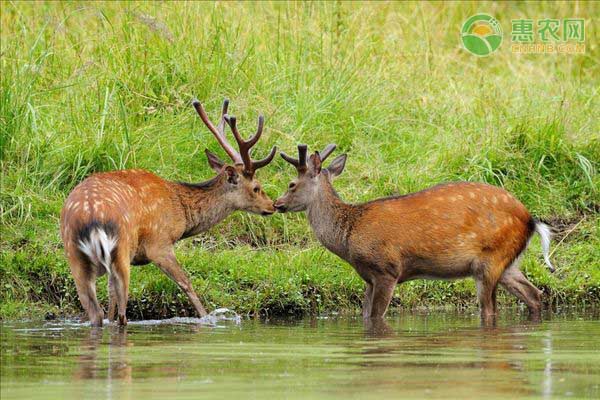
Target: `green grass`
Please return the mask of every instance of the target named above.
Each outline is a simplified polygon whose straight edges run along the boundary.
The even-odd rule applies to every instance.
[[[503,186],[523,201],[533,214],[563,228],[553,258],[560,271],[553,277],[543,269],[537,240],[530,248],[523,267],[529,277],[547,292],[546,302],[556,304],[600,303],[600,177],[599,36],[597,26],[600,7],[593,3],[503,3],[499,4],[331,3],[38,3],[2,2],[0,122],[1,216],[0,317],[78,312],[79,306],[58,237],[58,216],[65,197],[76,184],[93,172],[132,167],[148,169],[168,179],[198,181],[212,176],[203,154],[204,147],[223,154],[189,104],[192,96],[203,100],[210,115],[215,115],[224,96],[231,98],[231,110],[246,130],[253,129],[257,112],[266,114],[266,129],[257,154],[275,144],[289,153],[302,141],[317,149],[332,141],[350,156],[344,173],[335,184],[343,198],[352,202],[419,190],[447,180],[481,181]],[[242,313],[296,314],[352,309],[360,303],[362,283],[349,266],[321,248],[312,236],[303,215],[277,215],[269,219],[237,213],[207,233],[182,243],[177,252],[207,305],[231,307]],[[582,55],[515,55],[510,50],[510,18],[586,18],[586,53]],[[133,269],[130,312],[134,317],[180,315],[191,311],[185,298],[154,266]],[[396,305],[474,305],[473,283],[420,281],[403,285],[397,292]],[[461,21],[482,10],[492,13],[503,25],[506,40],[499,52],[485,58],[474,57],[459,47]],[[267,192],[274,198],[283,192],[294,170],[279,159],[258,174]],[[100,297],[105,298],[105,283],[100,281]]]

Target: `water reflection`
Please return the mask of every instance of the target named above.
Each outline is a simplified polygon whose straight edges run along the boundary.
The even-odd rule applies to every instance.
[[[444,396],[465,398],[530,396],[547,398],[561,396],[598,397],[600,377],[600,325],[597,320],[567,317],[535,323],[516,318],[501,319],[495,326],[480,326],[479,316],[442,313],[405,314],[385,319],[365,321],[360,318],[318,318],[262,322],[245,320],[240,326],[205,327],[187,324],[157,325],[133,324],[125,328],[113,326],[97,329],[56,325],[2,326],[2,398],[109,398],[172,397],[176,398],[215,397],[297,398],[320,397],[346,398],[350,396],[368,398]],[[38,391],[43,382],[44,392]]]
[[[471,327],[460,329],[450,329],[444,333],[414,332],[394,329],[390,324],[383,320],[367,320],[365,324],[366,338],[371,340],[349,347],[348,354],[354,354],[357,349],[362,356],[354,363],[364,372],[358,376],[368,374],[377,376],[376,385],[394,385],[399,383],[399,379],[418,382],[414,389],[416,394],[432,393],[438,385],[446,385],[450,376],[459,383],[454,393],[473,395],[484,392],[487,386],[492,385],[496,394],[515,395],[535,395],[535,382],[530,380],[531,372],[526,366],[527,359],[531,351],[532,343],[528,334],[538,323],[526,323],[510,326],[485,325],[481,327]],[[552,336],[548,335],[544,340],[544,352],[549,351],[549,356],[545,361],[542,394],[552,396],[552,370],[551,361]],[[374,381],[368,381],[367,385],[373,385]],[[363,381],[352,383],[361,385]]]
[[[103,343],[103,339],[105,332],[102,328],[90,328],[89,333],[86,339],[82,341],[82,353],[78,358],[78,367],[73,376],[75,380],[105,378],[109,381],[116,379],[130,382],[132,368],[128,359],[127,346],[127,327],[120,327],[112,326],[107,329],[108,341],[106,348],[107,353],[107,357],[106,361],[99,356],[100,349],[104,348]]]
[[[364,325],[366,337],[373,338],[381,338],[392,337],[396,334],[394,329],[390,325],[384,318],[371,318],[362,320]]]

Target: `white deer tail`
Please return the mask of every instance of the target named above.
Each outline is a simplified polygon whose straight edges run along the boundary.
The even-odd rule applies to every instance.
[[[535,221],[535,231],[540,235],[541,239],[541,245],[545,263],[550,271],[554,273],[555,269],[551,262],[549,257],[550,245],[552,234],[551,229],[548,225],[543,223],[539,221]]]
[[[91,263],[97,266],[102,266],[106,271],[108,275],[111,275],[112,254],[117,245],[118,238],[116,231],[112,225],[98,223],[93,221],[92,223],[83,228],[79,236],[78,247],[89,259]]]

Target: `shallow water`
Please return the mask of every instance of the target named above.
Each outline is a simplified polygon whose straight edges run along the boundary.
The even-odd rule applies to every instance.
[[[494,328],[483,328],[475,314],[440,312],[404,314],[387,318],[387,325],[365,326],[360,318],[333,317],[308,319],[297,321],[219,321],[210,325],[199,325],[192,319],[132,323],[125,329],[113,326],[97,329],[73,322],[6,322],[1,325],[1,399],[66,399],[101,398],[112,399],[165,398],[361,398],[510,398],[519,397],[542,398],[600,398],[600,324],[597,313],[549,315],[540,323],[532,323],[516,312],[505,311]]]

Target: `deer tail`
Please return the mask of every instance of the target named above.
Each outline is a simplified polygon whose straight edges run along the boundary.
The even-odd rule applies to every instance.
[[[96,221],[92,221],[79,230],[78,247],[85,256],[89,259],[91,263],[99,267],[103,267],[109,276],[112,272],[111,267],[118,240],[116,225],[110,222],[106,223]]]
[[[542,251],[544,258],[545,263],[548,268],[550,272],[554,272],[555,268],[552,264],[549,257],[550,249],[550,244],[552,235],[552,231],[549,225],[546,224],[539,221],[535,220],[535,231],[540,235],[541,241]]]

